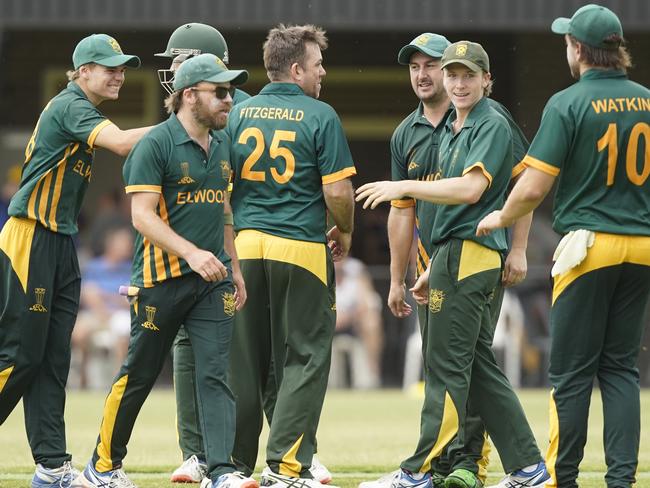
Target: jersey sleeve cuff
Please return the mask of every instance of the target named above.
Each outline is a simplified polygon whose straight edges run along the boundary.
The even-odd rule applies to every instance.
[[[492,184],[492,180],[493,180],[492,176],[487,170],[482,162],[476,162],[467,168],[463,171],[462,176],[464,176],[471,171],[476,168],[479,168],[488,181],[488,188],[490,188]]]
[[[527,154],[521,162],[527,167],[531,167],[541,171],[552,176],[558,176],[560,172],[560,168],[554,166],[550,164],[535,158]]]
[[[112,122],[108,119],[106,119],[98,124],[91,132],[87,140],[87,144],[92,148],[94,147],[94,143],[96,138],[101,130],[105,128],[107,126],[112,124]]]
[[[348,167],[334,173],[322,176],[322,184],[328,184],[333,183],[357,174],[354,166]]]
[[[511,179],[513,179],[520,175],[526,168],[525,164],[522,159],[522,161],[517,164],[512,170],[511,177]]]
[[[154,185],[129,185],[125,187],[126,194],[139,192],[158,193],[158,194],[162,193],[162,186]]]
[[[414,199],[400,199],[396,200],[391,200],[391,203],[390,201],[392,207],[401,208],[407,208],[414,207],[416,203]]]

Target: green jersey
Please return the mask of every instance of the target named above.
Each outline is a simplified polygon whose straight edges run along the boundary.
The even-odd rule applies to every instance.
[[[441,140],[436,171],[440,173],[440,178],[461,177],[476,168],[480,169],[490,183],[477,204],[439,205],[436,210],[430,242],[434,245],[451,238],[475,241],[494,250],[505,252],[507,248],[505,229],[500,229],[487,236],[477,237],[475,233],[478,222],[487,214],[503,206],[505,193],[513,171],[513,155],[512,132],[506,119],[490,106],[489,99],[483,97],[469,113],[462,128],[454,134],[452,124],[456,119],[456,113],[452,112],[447,119]]]
[[[305,94],[298,85],[291,83],[270,83],[264,87],[258,95],[236,105],[229,116],[227,131],[232,139],[231,158],[234,174],[231,201],[233,210],[235,230],[254,229],[280,237],[315,242],[326,242],[327,218],[322,185],[335,182],[356,174],[351,154],[339,119],[332,107]]]
[[[212,132],[208,155],[187,133],[173,113],[166,121],[156,126],[142,138],[129,155],[124,165],[123,174],[127,193],[151,192],[160,194],[157,213],[177,234],[190,241],[200,248],[211,252],[226,265],[230,260],[223,247],[224,235],[224,204],[231,172],[229,160],[229,140],[223,131]],[[138,286],[151,287],[165,280],[193,272],[185,260],[163,250],[152,243],[144,236],[137,232],[132,271],[132,283]]]
[[[25,151],[25,159],[19,189],[12,199],[8,211],[8,215],[37,221],[43,226],[52,231],[70,235],[78,232],[77,220],[88,184],[91,178],[95,139],[101,130],[111,123],[88,99],[80,87],[74,82],[69,82],[67,87],[63,90],[48,103],[41,114]]]
[[[554,228],[560,235],[579,229],[626,235],[650,235],[650,103],[650,89],[629,80],[622,71],[593,69],[584,73],[577,83],[551,97],[544,110],[540,127],[524,160],[525,165],[559,177],[554,202]]]
[[[398,181],[407,179],[425,181],[433,181],[441,178],[438,161],[440,139],[449,114],[453,112],[452,106],[435,128],[423,114],[423,106],[421,102],[417,109],[404,119],[396,129],[391,139],[391,164],[392,180]],[[416,205],[416,223],[418,238],[417,266],[418,274],[426,269],[433,250],[431,238],[435,214],[437,205],[424,201],[407,198],[390,202],[394,206],[400,208]],[[498,102],[488,98],[488,105],[505,117],[512,132],[513,156],[513,177],[520,173],[524,166],[520,163],[525,155],[529,145],[527,139],[506,108]]]
[[[252,97],[249,94],[244,91],[237,88],[233,97],[233,106],[246,100]]]

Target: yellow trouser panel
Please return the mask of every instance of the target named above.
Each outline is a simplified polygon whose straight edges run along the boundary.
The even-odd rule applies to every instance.
[[[36,222],[33,220],[11,217],[4,226],[0,234],[0,249],[7,255],[11,262],[12,266],[20,281],[24,291],[27,292],[27,284],[29,272],[29,266],[32,244]]]
[[[13,365],[9,367],[4,369],[5,370],[0,371],[0,393],[1,393],[9,378],[14,368],[14,366]]]
[[[299,477],[302,469],[302,464],[298,462],[296,456],[304,436],[304,434],[302,434],[295,443],[283,457],[282,462],[279,466],[279,470],[281,475],[293,477]]]
[[[556,406],[553,394],[555,390],[552,390],[550,395],[549,406],[549,420],[550,424],[549,441],[549,445],[546,456],[546,466],[551,478],[546,485],[547,488],[557,488],[557,482],[555,466],[557,460],[559,447],[559,420]]]
[[[455,405],[448,392],[445,392],[445,402],[442,419],[437,439],[431,451],[419,471],[425,473],[431,471],[431,463],[432,459],[439,457],[443,450],[453,439],[457,435],[459,423],[458,414]]]
[[[470,240],[464,240],[462,247],[457,281],[460,281],[466,278],[481,272],[499,268],[501,267],[501,255],[496,251]]]
[[[113,431],[118,410],[125,391],[128,380],[128,374],[117,380],[113,385],[108,397],[105,402],[103,419],[100,431],[100,441],[97,447],[97,452],[99,459],[94,468],[99,472],[106,472],[113,469],[111,457],[111,444]]]

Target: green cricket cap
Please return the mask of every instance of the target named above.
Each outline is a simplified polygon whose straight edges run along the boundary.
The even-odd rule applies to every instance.
[[[562,17],[554,20],[550,29],[555,33],[560,34],[570,34],[579,41],[596,48],[617,49],[620,45],[623,39],[623,30],[619,19],[616,14],[607,8],[596,4],[589,4],[578,9],[570,19]]]
[[[248,72],[244,70],[229,70],[222,60],[213,54],[206,53],[190,58],[182,63],[175,73],[173,84],[173,88],[177,91],[194,85],[202,81],[216,83],[224,83],[229,82],[234,85],[240,85],[246,82],[248,78]]]
[[[442,56],[445,49],[452,43],[444,36],[432,33],[422,33],[405,46],[401,48],[398,54],[398,64],[408,65],[411,57],[414,52],[419,52],[436,59],[440,59]]]
[[[74,69],[77,69],[84,64],[93,63],[108,67],[115,67],[123,65],[135,68],[139,67],[141,63],[138,56],[124,54],[118,42],[110,36],[105,34],[92,34],[79,42],[75,48],[72,57]]]
[[[489,72],[490,68],[488,55],[480,44],[468,41],[459,41],[446,48],[441,59],[441,69],[453,63],[459,63],[465,65],[473,71],[478,72],[482,71]]]

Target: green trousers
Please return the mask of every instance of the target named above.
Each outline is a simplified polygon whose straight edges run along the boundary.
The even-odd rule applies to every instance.
[[[413,472],[428,472],[433,470],[448,446],[454,442],[464,445],[469,441],[466,419],[469,413],[480,418],[500,454],[506,473],[541,461],[541,455],[520,403],[508,381],[497,365],[491,346],[495,327],[495,307],[499,301],[502,262],[500,254],[472,241],[450,239],[437,247],[433,256],[430,270],[427,332],[423,336],[425,379],[425,398],[422,411],[420,438],[414,454],[403,462],[401,467]],[[477,463],[465,461],[468,468]]]
[[[594,244],[581,264],[554,279],[551,331],[550,381],[553,388],[550,401],[550,443],[547,455],[547,465],[552,478],[549,487],[573,488],[578,486],[576,481],[587,435],[589,408],[594,379],[598,379],[603,403],[605,460],[607,465],[605,480],[608,487],[631,487],[635,481],[638,459],[640,428],[639,374],[636,366],[644,327],[643,318],[650,294],[650,238],[596,233]]]
[[[177,413],[177,431],[179,443],[184,461],[196,454],[200,461],[205,462],[205,455],[199,417],[200,411],[196,398],[195,363],[191,342],[185,327],[181,326],[173,344],[173,374]],[[237,324],[240,314],[236,314],[231,347],[229,384],[232,380],[232,375],[249,367],[250,343],[256,339],[260,341],[259,347],[266,350],[256,361],[261,361],[264,357],[268,362],[268,367],[259,369],[262,375],[266,373],[266,379],[260,377],[260,382],[264,383],[261,400],[268,424],[270,425],[277,395],[277,389],[270,359],[270,341],[263,342],[263,337],[255,333],[249,338],[243,326]],[[236,434],[232,457],[237,469],[249,476],[253,473],[258,452],[258,441],[262,426],[262,419],[256,416],[243,418],[241,414],[237,417]],[[256,387],[245,390],[242,394],[249,392],[252,397],[243,400],[246,405],[252,405],[259,393]],[[259,420],[259,425],[250,419]]]
[[[249,434],[255,433],[255,440],[251,437],[247,448],[250,452],[257,447],[257,438],[262,421],[263,391],[266,385],[270,350],[277,393],[266,453],[267,464],[274,471],[287,476],[312,478],[309,469],[315,448],[316,434],[326,390],[331,354],[331,346],[335,325],[335,285],[333,264],[327,247],[323,244],[286,239],[252,230],[239,232],[235,242],[248,292],[248,302],[237,318],[238,338],[233,350],[241,354],[241,368],[232,370],[231,385],[237,401],[238,439],[242,433],[240,421],[251,423]]]
[[[70,364],[70,340],[79,305],[80,275],[76,252],[71,236],[51,232],[32,220],[9,218],[0,234],[0,425],[4,422],[22,397],[27,435],[35,462],[49,468],[57,468],[72,458],[66,451],[65,425],[64,420],[65,390]]]
[[[222,474],[234,471],[231,455],[234,440],[235,418],[234,398],[226,383],[234,310],[233,286],[230,279],[215,283],[206,282],[196,272],[168,280],[151,288],[141,288],[137,300],[131,306],[131,334],[127,357],[116,377],[105,403],[100,433],[92,461],[99,473],[120,467],[127,451],[127,444],[139,411],[151,390],[168,354],[181,323],[185,325],[193,346],[196,368],[197,401],[209,475],[213,480]]]

